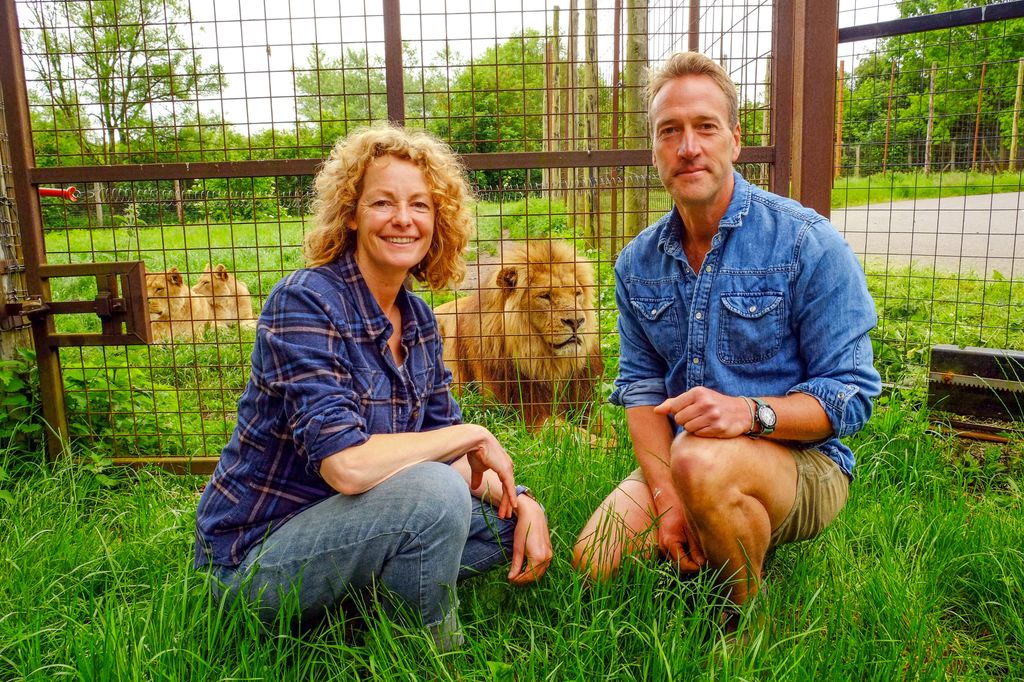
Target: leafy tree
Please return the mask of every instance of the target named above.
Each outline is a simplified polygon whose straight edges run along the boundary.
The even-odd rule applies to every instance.
[[[82,152],[105,164],[134,160],[132,150],[148,128],[153,128],[159,114],[219,90],[224,82],[219,64],[206,68],[176,27],[189,18],[181,0],[92,0],[85,2],[37,2],[26,5],[29,22],[23,30],[23,41],[29,62],[38,76],[33,100],[47,105],[58,128],[76,131]]]
[[[1024,53],[1024,20],[1014,19],[895,37],[881,41],[876,55],[862,61],[855,69],[844,115],[844,140],[848,149],[858,143],[862,145],[861,165],[869,172],[881,168],[889,103],[889,84],[894,63],[896,68],[889,133],[888,164],[918,163],[923,160],[930,92],[931,64],[937,64],[933,145],[957,143],[956,163],[962,167],[970,165],[983,63],[985,70],[980,127],[983,135],[996,142],[979,148],[979,161],[983,148],[996,157],[1010,146],[1008,132],[1011,128],[1018,58]],[[903,18],[991,4],[983,0],[901,0],[898,7]]]
[[[451,86],[450,104],[436,111],[428,123],[428,129],[449,140],[459,153],[479,153],[509,151],[541,151],[543,146],[545,103],[545,46],[543,37],[535,30],[527,30],[486,51],[456,75]],[[477,178],[479,184],[492,187],[512,185],[521,186],[527,182],[526,170],[480,171]],[[540,171],[532,171],[531,182],[540,182]]]
[[[300,120],[318,125],[321,133],[321,147],[329,148],[335,139],[344,135],[352,128],[387,120],[387,89],[384,63],[380,57],[369,57],[366,50],[347,49],[338,58],[330,58],[321,46],[314,46],[305,69],[295,69],[295,85],[297,96],[297,112]]]

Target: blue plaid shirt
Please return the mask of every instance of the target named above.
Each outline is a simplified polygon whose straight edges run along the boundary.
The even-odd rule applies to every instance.
[[[371,434],[428,431],[461,422],[461,411],[449,392],[451,376],[442,362],[442,345],[433,314],[424,301],[402,289],[397,300],[402,318],[401,340],[406,362],[397,367],[386,345],[393,326],[372,297],[350,251],[328,265],[296,271],[277,284],[266,301],[258,325],[250,379],[238,405],[238,423],[198,504],[195,568],[209,564],[237,566],[251,547],[295,514],[336,492],[319,476],[320,463],[327,457],[368,440]]]

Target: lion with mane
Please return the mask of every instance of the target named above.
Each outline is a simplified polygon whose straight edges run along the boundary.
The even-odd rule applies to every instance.
[[[434,310],[444,341],[444,361],[453,374],[453,383],[457,391],[470,382],[476,382],[485,396],[519,409],[528,427],[537,431],[548,419],[559,424],[568,416],[588,417],[597,400],[596,387],[603,368],[598,340],[593,266],[588,262],[579,260],[572,245],[561,241],[537,241],[514,246],[475,293],[440,305]]]

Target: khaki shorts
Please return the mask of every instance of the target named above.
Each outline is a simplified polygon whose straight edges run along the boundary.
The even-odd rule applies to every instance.
[[[769,549],[785,544],[811,539],[819,534],[831,523],[846,504],[848,497],[849,479],[834,461],[815,449],[791,448],[797,467],[797,484],[794,506],[781,524],[773,530],[770,540]],[[642,471],[638,467],[626,479],[647,483]]]

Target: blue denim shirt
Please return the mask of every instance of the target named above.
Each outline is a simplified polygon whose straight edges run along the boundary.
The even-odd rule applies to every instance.
[[[872,365],[872,349],[868,334],[878,321],[861,266],[845,240],[825,218],[795,202],[752,186],[736,172],[733,196],[698,274],[689,266],[681,244],[682,221],[675,209],[633,239],[619,255],[615,268],[621,350],[620,368],[610,402],[627,407],[656,404],[700,385],[728,395],[779,396],[800,392],[816,397],[829,417],[834,435],[823,442],[809,443],[834,460],[852,480],[854,464],[853,452],[838,439],[857,432],[871,416],[872,400],[881,390],[880,376]]]
[[[406,359],[397,366],[386,344],[394,328],[369,291],[350,250],[331,263],[316,268],[297,270],[278,283],[269,295],[259,319],[249,382],[238,404],[238,423],[199,502],[196,518],[196,568],[209,563],[236,567],[253,545],[297,513],[336,492],[320,476],[320,464],[326,457],[365,442],[372,434],[428,431],[461,422],[461,411],[448,390],[452,375],[442,363],[442,344],[433,313],[423,300],[402,289],[396,301],[402,317],[401,341]]]

